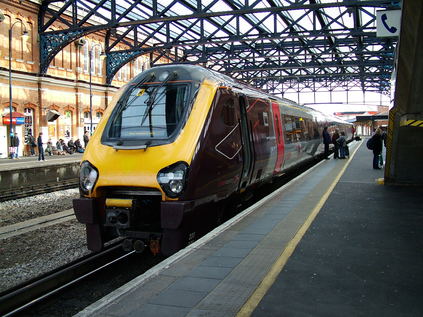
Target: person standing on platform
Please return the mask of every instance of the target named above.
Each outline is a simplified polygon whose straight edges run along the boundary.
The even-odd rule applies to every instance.
[[[42,137],[43,133],[41,132],[40,132],[38,137],[37,140],[38,151],[39,151],[38,161],[45,161],[44,152]]]
[[[47,152],[49,156],[52,156],[53,152],[52,142],[50,138],[47,143],[47,145],[45,150],[46,154]]]
[[[331,142],[331,137],[328,131],[328,127],[324,127],[322,137],[323,135],[324,151],[324,155],[325,159],[329,160],[329,145]]]
[[[338,159],[339,157],[339,146],[337,141],[340,136],[339,134],[339,130],[337,128],[332,136],[332,142],[334,145],[334,159]]]
[[[34,137],[35,136],[29,135],[29,143],[31,157],[32,156],[36,155],[35,154],[35,148],[37,145],[35,141],[36,141]]]
[[[383,143],[382,134],[382,130],[379,128],[377,128],[374,135],[372,136],[373,142],[373,156],[374,154],[373,161],[373,169],[381,169],[381,167],[379,167],[380,157],[382,151]]]
[[[19,159],[18,154],[18,150],[20,142],[20,140],[16,133],[15,133],[13,138],[14,140],[14,148],[15,146],[14,153],[14,157],[17,159]]]
[[[343,131],[341,131],[341,134],[337,140],[337,143],[339,148],[340,154],[339,158],[341,159],[345,159],[346,157],[346,152],[345,150],[347,145],[346,143],[345,132]]]
[[[383,152],[383,145],[386,148],[387,133],[385,128],[384,127],[380,127],[381,131],[381,136],[383,144],[381,153],[379,157],[379,165],[382,166],[384,165]]]
[[[84,136],[83,135],[84,148],[86,148],[88,144],[89,140],[88,131],[85,131]]]
[[[10,145],[9,147],[10,159],[14,159],[14,155],[16,147],[15,146],[15,141],[14,134],[12,131],[10,134]]]

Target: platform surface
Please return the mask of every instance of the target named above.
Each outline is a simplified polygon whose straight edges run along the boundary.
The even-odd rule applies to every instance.
[[[372,153],[360,142],[349,145],[352,156],[349,160],[325,160],[308,172],[277,191],[265,201],[260,202],[154,268],[80,312],[77,316],[250,316],[423,316],[423,247],[423,233],[422,188],[386,186],[375,180],[383,178],[383,170],[372,170]]]
[[[79,153],[75,153],[71,155],[54,155],[50,156],[45,154],[45,161],[38,161],[38,156],[21,157],[18,159],[0,158],[0,172],[10,170],[31,168],[41,166],[47,166],[65,164],[69,163],[78,162],[81,160],[83,154]]]

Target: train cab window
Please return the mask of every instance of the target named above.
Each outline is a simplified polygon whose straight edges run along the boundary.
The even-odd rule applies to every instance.
[[[123,101],[121,107],[114,113],[108,133],[108,138],[116,138],[132,140],[155,139],[167,139],[172,135],[183,118],[183,114],[187,105],[188,91],[188,85],[177,84],[160,86],[154,85],[147,85],[139,87],[134,87]]]

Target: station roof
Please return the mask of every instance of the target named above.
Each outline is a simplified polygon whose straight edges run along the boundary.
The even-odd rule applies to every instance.
[[[102,45],[107,55],[106,63],[107,83],[111,83],[113,77],[122,66],[141,55],[155,52],[152,64],[157,63],[161,57],[165,56],[174,62],[200,64],[276,94],[282,94],[288,90],[317,92],[323,87],[330,90],[337,89],[371,91],[389,93],[390,81],[394,67],[396,38],[377,38],[376,33],[376,14],[377,10],[400,9],[401,0],[266,0],[262,1],[246,0],[71,0],[65,1],[47,0],[41,2],[39,25],[41,60],[41,73],[45,73],[50,62],[59,51],[71,42],[92,32],[104,31],[105,37]],[[50,31],[51,25],[57,21],[66,26],[60,30]],[[124,44],[129,49],[119,50],[119,44]]]

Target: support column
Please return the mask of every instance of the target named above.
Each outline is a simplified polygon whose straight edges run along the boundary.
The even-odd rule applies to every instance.
[[[387,146],[387,163],[385,169],[385,183],[423,185],[423,168],[422,164],[423,152],[423,61],[422,57],[423,47],[423,7],[423,1],[403,0],[402,22],[399,45],[394,107],[390,110]]]

